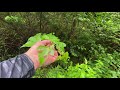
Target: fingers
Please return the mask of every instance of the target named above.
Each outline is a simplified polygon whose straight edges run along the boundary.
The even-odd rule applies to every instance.
[[[42,44],[46,46],[52,45],[52,42],[49,40],[44,40],[40,42],[42,43]]]
[[[50,61],[51,59],[51,62],[55,62],[58,56],[57,50],[56,52],[55,50],[54,56],[50,55],[48,57]]]
[[[48,46],[52,45],[52,42],[49,40],[45,40],[37,42],[37,43],[32,47],[37,48],[40,46]]]
[[[58,56],[58,53],[55,49],[54,56]]]
[[[56,60],[58,56],[57,50],[56,52],[55,50],[54,56],[50,55],[45,56],[46,60],[44,65],[48,65],[56,61]]]
[[[54,53],[54,57],[57,58],[58,56],[58,52],[56,50]]]
[[[51,64],[52,63],[56,60],[54,56],[48,55],[47,59],[45,63],[47,65]]]

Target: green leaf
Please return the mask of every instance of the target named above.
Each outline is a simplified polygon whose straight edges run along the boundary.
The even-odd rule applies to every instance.
[[[49,54],[49,47],[44,46],[41,46],[37,49],[42,51],[41,52],[40,55],[43,56],[45,56]]]
[[[56,48],[57,48],[59,53],[62,54],[65,52],[64,49],[65,46],[66,48],[66,44],[62,42],[57,42],[56,44]]]
[[[39,57],[40,63],[41,67],[42,65],[45,61],[44,57],[39,56],[41,57]]]
[[[54,50],[51,50],[50,52],[50,56],[51,54],[53,57],[54,53]]]
[[[27,42],[28,43],[26,43],[21,47],[31,47],[36,43],[39,41],[41,41],[41,33],[40,33],[36,34],[36,35],[29,38]]]
[[[43,40],[49,40],[49,36],[45,34],[43,34],[41,38]]]

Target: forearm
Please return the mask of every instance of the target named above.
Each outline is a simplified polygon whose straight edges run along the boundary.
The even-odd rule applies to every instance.
[[[34,68],[34,64],[33,63],[27,55],[23,54],[19,55],[13,58],[7,60],[0,63],[0,78],[28,78],[33,76],[35,72]]]

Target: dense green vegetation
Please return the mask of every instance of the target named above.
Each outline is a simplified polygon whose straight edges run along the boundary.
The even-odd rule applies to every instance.
[[[0,12],[0,59],[1,61],[13,57],[17,55],[25,52],[29,48],[20,48],[21,46],[27,42],[29,38],[39,33],[46,35],[51,33],[55,33],[53,34],[60,39],[60,41],[65,43],[65,52],[68,52],[60,58],[64,60],[59,60],[49,66],[48,66],[44,68],[39,68],[36,72],[35,76],[32,77],[35,78],[119,78],[120,76],[120,13],[118,12]],[[66,56],[71,58],[67,60]],[[66,60],[68,61],[64,62],[62,62]],[[69,52],[69,56],[68,55]]]

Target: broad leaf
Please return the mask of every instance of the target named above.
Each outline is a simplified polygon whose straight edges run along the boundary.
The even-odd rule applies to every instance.
[[[45,61],[45,58],[44,57],[48,55],[50,55],[54,56],[54,50],[56,45],[56,48],[58,51],[60,55],[59,56],[58,60],[63,60],[64,61],[68,59],[69,58],[68,53],[67,51],[66,54],[64,49],[66,46],[66,44],[62,42],[60,42],[60,39],[51,33],[49,34],[43,34],[40,33],[36,34],[36,35],[29,38],[28,41],[21,47],[32,47],[33,45],[39,41],[44,40],[49,40],[54,44],[48,47],[49,46],[42,46],[38,47],[39,52],[40,50],[39,57],[40,62],[42,65]]]

